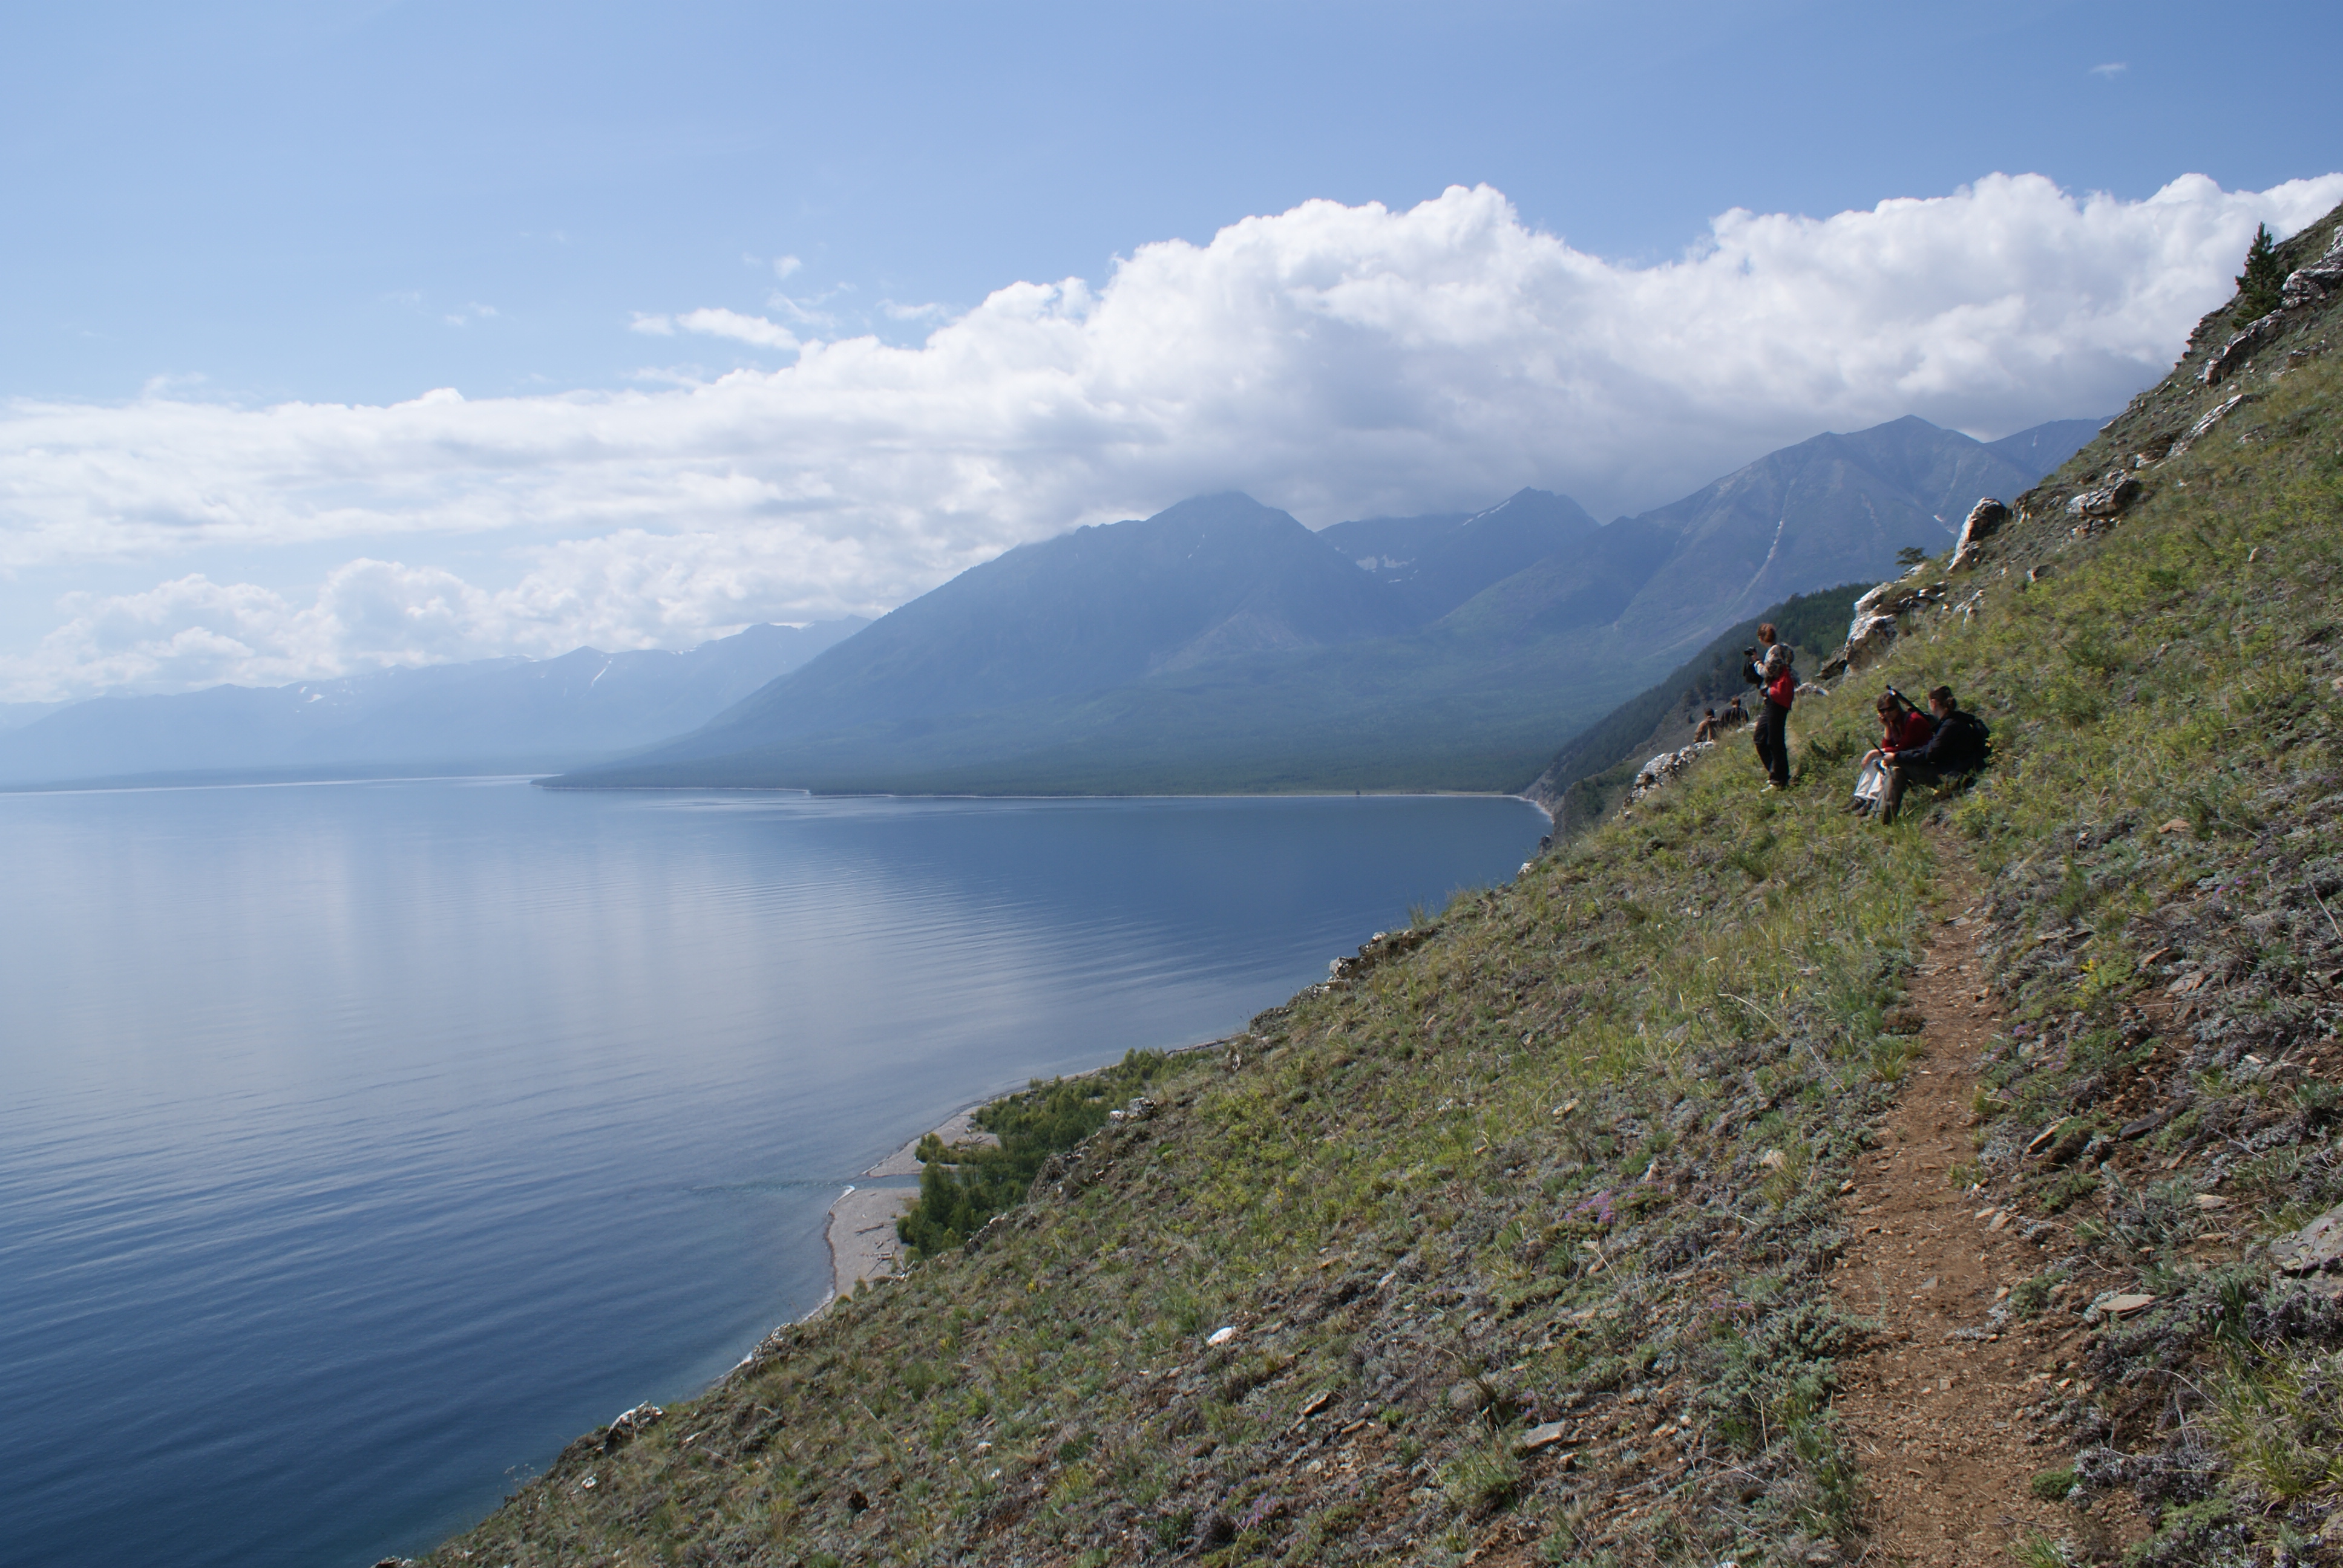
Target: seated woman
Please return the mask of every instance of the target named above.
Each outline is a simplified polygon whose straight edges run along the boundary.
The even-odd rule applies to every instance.
[[[1885,792],[1885,759],[1889,752],[1924,748],[1934,732],[1935,719],[1913,707],[1891,688],[1878,698],[1875,706],[1884,731],[1879,746],[1866,752],[1861,759],[1851,809],[1866,813],[1878,806]]]

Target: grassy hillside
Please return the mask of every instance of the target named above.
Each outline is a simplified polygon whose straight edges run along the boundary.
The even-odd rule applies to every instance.
[[[2343,1023],[2343,378],[2316,308],[2217,387],[2190,379],[2225,327],[2050,482],[1936,608],[1914,611],[1887,664],[1797,711],[1794,788],[1765,794],[1745,752],[1721,748],[1669,789],[1539,860],[1509,887],[1461,897],[1425,940],[1385,940],[1209,1059],[1175,1059],[1149,1082],[1153,1103],[1043,1167],[1027,1202],[952,1251],[769,1339],[714,1390],[655,1422],[591,1433],[435,1563],[1849,1563],[1868,1555],[1880,1492],[1916,1456],[1854,1439],[1841,1393],[1880,1331],[1830,1287],[1878,1227],[1857,1215],[1885,1110],[1916,1093],[1915,967],[1947,888],[1980,888],[1996,1013],[1964,1164],[1925,1178],[1969,1193],[2025,1270],[1958,1332],[2041,1347],[2022,1412],[1979,1441],[2038,1452],[2041,1533],[2009,1543],[2026,1563],[2325,1561],[2343,1472],[2342,1316],[2328,1292],[2276,1272],[2262,1244],[2342,1198]],[[1946,681],[1993,721],[1997,758],[1980,781],[1883,829],[1837,810],[1882,678],[1915,689]],[[2122,464],[2147,486],[2119,521],[2080,530],[2060,503]],[[2252,397],[2179,455],[2131,463],[2239,390]],[[1942,1402],[1948,1423],[1986,1403],[1967,1393]]]

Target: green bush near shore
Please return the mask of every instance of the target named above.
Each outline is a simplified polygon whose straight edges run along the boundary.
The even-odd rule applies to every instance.
[[[1116,1066],[1076,1078],[1033,1081],[1028,1091],[991,1102],[974,1114],[973,1124],[999,1139],[998,1145],[948,1148],[932,1132],[920,1141],[916,1156],[923,1164],[919,1197],[897,1221],[898,1237],[923,1258],[962,1245],[993,1216],[1021,1202],[1049,1156],[1073,1148],[1108,1123],[1113,1110],[1138,1095],[1161,1074],[1170,1058],[1163,1052],[1131,1050]]]

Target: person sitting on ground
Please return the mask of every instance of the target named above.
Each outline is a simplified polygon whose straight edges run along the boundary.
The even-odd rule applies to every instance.
[[[1933,788],[1978,769],[1986,763],[1989,731],[1982,720],[1960,709],[1949,687],[1938,686],[1926,695],[1935,720],[1934,731],[1923,745],[1912,749],[1883,748],[1885,783],[1881,814],[1883,823],[1896,820],[1905,791],[1915,785]]]
[[[1890,687],[1875,703],[1884,730],[1879,746],[1865,755],[1861,764],[1865,767],[1882,759],[1886,751],[1916,751],[1926,744],[1937,726],[1935,718],[1908,702],[1900,692]]]
[[[1875,708],[1883,728],[1880,745],[1865,752],[1858,763],[1858,775],[1849,809],[1860,814],[1877,809],[1885,791],[1885,757],[1889,750],[1914,750],[1925,745],[1935,729],[1935,719],[1911,704],[1891,686],[1876,699]]]
[[[1731,699],[1719,719],[1719,731],[1738,727],[1748,721],[1741,697],[1737,695]]]
[[[1720,722],[1715,709],[1712,707],[1705,710],[1704,718],[1696,724],[1694,738],[1695,743],[1713,741],[1720,727]]]
[[[1775,641],[1767,648],[1762,664],[1765,701],[1755,725],[1754,744],[1768,775],[1770,789],[1787,789],[1789,783],[1786,724],[1798,685],[1788,646]]]

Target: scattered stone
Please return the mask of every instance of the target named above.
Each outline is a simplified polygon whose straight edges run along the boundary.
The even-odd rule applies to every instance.
[[[2230,1200],[2224,1196],[2209,1193],[2200,1193],[2195,1196],[2196,1206],[2200,1210],[2212,1211],[2227,1208],[2230,1204]]]
[[[1304,1404],[1299,1412],[1299,1416],[1305,1420],[1315,1415],[1325,1409],[1332,1402],[1333,1395],[1330,1392],[1321,1392]]]
[[[2332,1209],[2299,1229],[2280,1236],[2268,1244],[2270,1256],[2283,1271],[2298,1274],[2308,1273],[2328,1269],[2343,1255],[2343,1207]]]
[[[1233,1340],[1239,1332],[1235,1326],[1222,1326],[1208,1336],[1205,1342],[1208,1347],[1221,1346]]]
[[[1564,1440],[1565,1433],[1564,1424],[1560,1422],[1552,1422],[1530,1428],[1518,1438],[1514,1445],[1514,1452],[1524,1455],[1539,1452],[1556,1445]]]
[[[2143,1136],[2161,1127],[2169,1117],[2169,1111],[2160,1110],[2126,1123],[2120,1128],[2118,1135],[2121,1140],[2128,1141]]]
[[[2094,1299],[2083,1314],[2085,1322],[2094,1322],[2103,1317],[2111,1318],[2131,1315],[2153,1304],[2157,1298],[2153,1294],[2132,1292],[2107,1292]]]
[[[606,1452],[625,1444],[662,1420],[665,1412],[656,1404],[643,1402],[622,1412],[609,1424],[603,1436],[601,1446]]]
[[[2186,819],[2175,818],[2160,825],[2157,830],[2159,834],[2169,834],[2187,831],[2189,825]]]
[[[1770,1171],[1780,1171],[1786,1166],[1786,1156],[1781,1149],[1768,1149],[1759,1157],[1757,1163],[1759,1167]]]
[[[1389,960],[1413,950],[1435,935],[1440,928],[1436,924],[1388,932],[1379,932],[1359,949],[1355,956],[1330,960],[1331,977],[1337,981],[1353,980]]]

